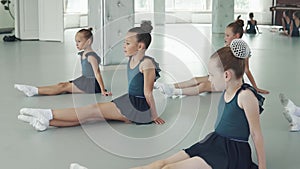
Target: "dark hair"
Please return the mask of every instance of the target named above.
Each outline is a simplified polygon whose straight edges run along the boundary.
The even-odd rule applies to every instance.
[[[236,34],[240,34],[240,38],[242,38],[244,31],[242,25],[237,21],[235,22],[233,22],[228,25],[227,24],[227,28],[231,28],[233,33]]]
[[[89,39],[91,38],[92,40],[93,36],[92,32],[93,28],[89,27],[91,28],[86,29],[82,29],[77,32],[78,33],[82,33],[84,37],[84,38]]]
[[[241,18],[240,20],[241,15],[238,15],[238,16],[235,22],[241,26],[242,27],[244,27],[244,22]]]
[[[149,46],[152,40],[151,34],[150,34],[153,28],[151,25],[151,21],[142,21],[142,22],[140,26],[141,27],[136,27],[132,28],[127,32],[132,32],[137,33],[136,38],[137,36],[137,41],[140,42],[144,43],[145,45],[146,50]]]
[[[223,71],[227,71],[227,70],[231,69],[234,71],[236,78],[240,78],[244,75],[245,69],[245,59],[235,57],[232,52],[230,47],[223,47],[215,52],[211,57],[212,58],[218,58],[219,60],[219,64],[217,65],[221,68],[223,68]]]
[[[286,16],[290,17],[290,10],[285,10],[282,12],[284,12]]]
[[[298,11],[297,10],[294,14],[296,17],[300,19],[300,12]]]
[[[253,12],[250,12],[249,14],[249,18],[253,18],[254,16]]]

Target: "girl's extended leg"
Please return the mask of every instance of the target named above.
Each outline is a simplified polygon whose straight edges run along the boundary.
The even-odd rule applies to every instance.
[[[297,106],[289,99],[283,94],[281,94],[283,93],[279,94],[280,101],[283,106],[284,106],[285,110],[284,109],[283,114],[290,124],[290,131],[300,131],[300,118],[296,115],[297,110]]]
[[[80,125],[80,124],[90,120],[114,120],[123,121],[129,123],[130,121],[124,116],[120,112],[120,111],[112,101],[107,103],[99,103],[86,106],[77,108],[70,108],[53,110],[47,109],[36,109],[24,108],[20,110],[20,114],[17,118],[21,120],[27,122],[34,127],[37,131],[42,131],[46,130],[49,126],[63,127]]]
[[[204,82],[203,82],[196,86],[192,87],[191,87],[180,89],[178,90],[183,90],[180,92],[184,95],[197,95],[204,92],[207,92],[216,91],[212,88],[211,83],[210,81],[206,81]],[[176,90],[178,89],[175,89],[174,93],[176,94]]]
[[[159,160],[152,163],[148,165],[134,168],[131,169],[160,169],[166,166],[166,165],[174,163],[185,160],[190,158],[188,154],[184,153],[186,152],[182,150],[175,154],[163,160]]]
[[[68,82],[63,82],[55,85],[38,87],[26,85],[15,84],[14,87],[20,91],[22,91],[26,96],[30,97],[36,95],[56,95],[68,92],[71,93],[85,93],[82,91],[72,83]]]
[[[38,94],[41,95],[56,95],[68,92],[71,93],[85,93],[76,86],[73,83],[69,82],[63,82],[55,85],[49,86],[38,87]]]
[[[209,82],[208,80],[208,76],[204,77],[197,77],[193,78],[190,80],[178,83],[172,84],[160,84],[159,86],[164,94],[165,94],[170,97],[174,95],[189,95],[189,96],[193,95],[197,95],[201,93],[206,92],[214,91],[211,86],[210,80]]]
[[[82,123],[89,120],[116,120],[121,121],[128,122],[128,120],[125,116],[121,114],[120,110],[116,107],[115,103],[111,102],[106,102],[108,103],[99,103],[86,106],[77,108],[70,108],[53,110],[53,120],[61,121],[76,122],[82,122]],[[51,120],[49,124],[52,124]]]
[[[166,166],[161,169],[187,169],[185,168],[194,169],[212,169],[212,167],[206,163],[207,162],[202,159],[203,158],[197,157],[193,157],[191,158],[174,163],[166,165]]]
[[[193,87],[198,85],[204,82],[207,82],[208,80],[208,76],[203,76],[205,77],[195,77],[189,80],[177,83],[174,84],[175,88],[181,89],[186,88]]]

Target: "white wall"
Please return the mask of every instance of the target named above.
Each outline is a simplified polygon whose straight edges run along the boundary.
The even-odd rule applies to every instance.
[[[72,13],[67,13],[69,14],[64,14],[64,28],[70,28],[87,27],[88,25],[88,14]]]
[[[0,6],[0,28],[7,28],[14,27],[14,21],[9,14],[10,13],[6,10],[4,10],[4,7],[1,3]],[[12,8],[11,12],[12,10],[12,13],[14,13],[13,9],[14,3],[13,1],[10,5],[11,9]]]

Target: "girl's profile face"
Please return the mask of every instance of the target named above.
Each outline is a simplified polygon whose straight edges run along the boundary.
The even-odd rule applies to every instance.
[[[75,37],[76,46],[78,50],[82,50],[85,49],[86,45],[87,47],[86,41],[87,43],[87,39],[80,33],[77,33]]]
[[[126,57],[132,56],[136,54],[138,50],[138,44],[136,36],[137,33],[132,32],[128,32],[125,38],[124,44],[123,45],[124,53]]]
[[[224,39],[225,43],[225,46],[229,46],[232,40],[238,38],[239,38],[238,35],[239,34],[234,34],[231,27],[227,27],[225,30],[225,35]]]
[[[212,58],[209,60],[208,67],[209,79],[208,79],[211,83],[213,88],[217,90],[221,91],[225,89],[225,85],[224,72],[223,73],[222,69],[218,63],[219,63],[218,57],[216,58]]]

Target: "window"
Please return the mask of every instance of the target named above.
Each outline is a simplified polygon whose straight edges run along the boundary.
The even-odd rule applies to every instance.
[[[212,10],[212,6],[213,0],[165,0],[166,6],[166,10],[167,12],[186,11],[194,12],[205,11],[210,11]],[[261,12],[262,9],[260,0],[234,0],[235,6],[235,11],[240,12],[247,12],[251,11],[256,12]],[[151,11],[153,0],[135,0],[135,9],[136,11],[151,12]],[[64,0],[67,1],[72,1],[70,0]],[[83,1],[85,0],[81,0],[79,1]]]
[[[249,11],[249,0],[235,0],[234,5],[235,3],[235,8],[234,10],[238,12],[245,12]]]
[[[211,10],[211,4],[212,0],[165,0],[166,4],[166,11],[206,11]]]
[[[148,0],[135,0],[134,4],[135,6],[135,11],[144,12],[149,12],[151,11],[150,6],[150,1]]]
[[[88,12],[88,0],[64,0],[64,12],[67,13],[74,13],[87,14]]]

